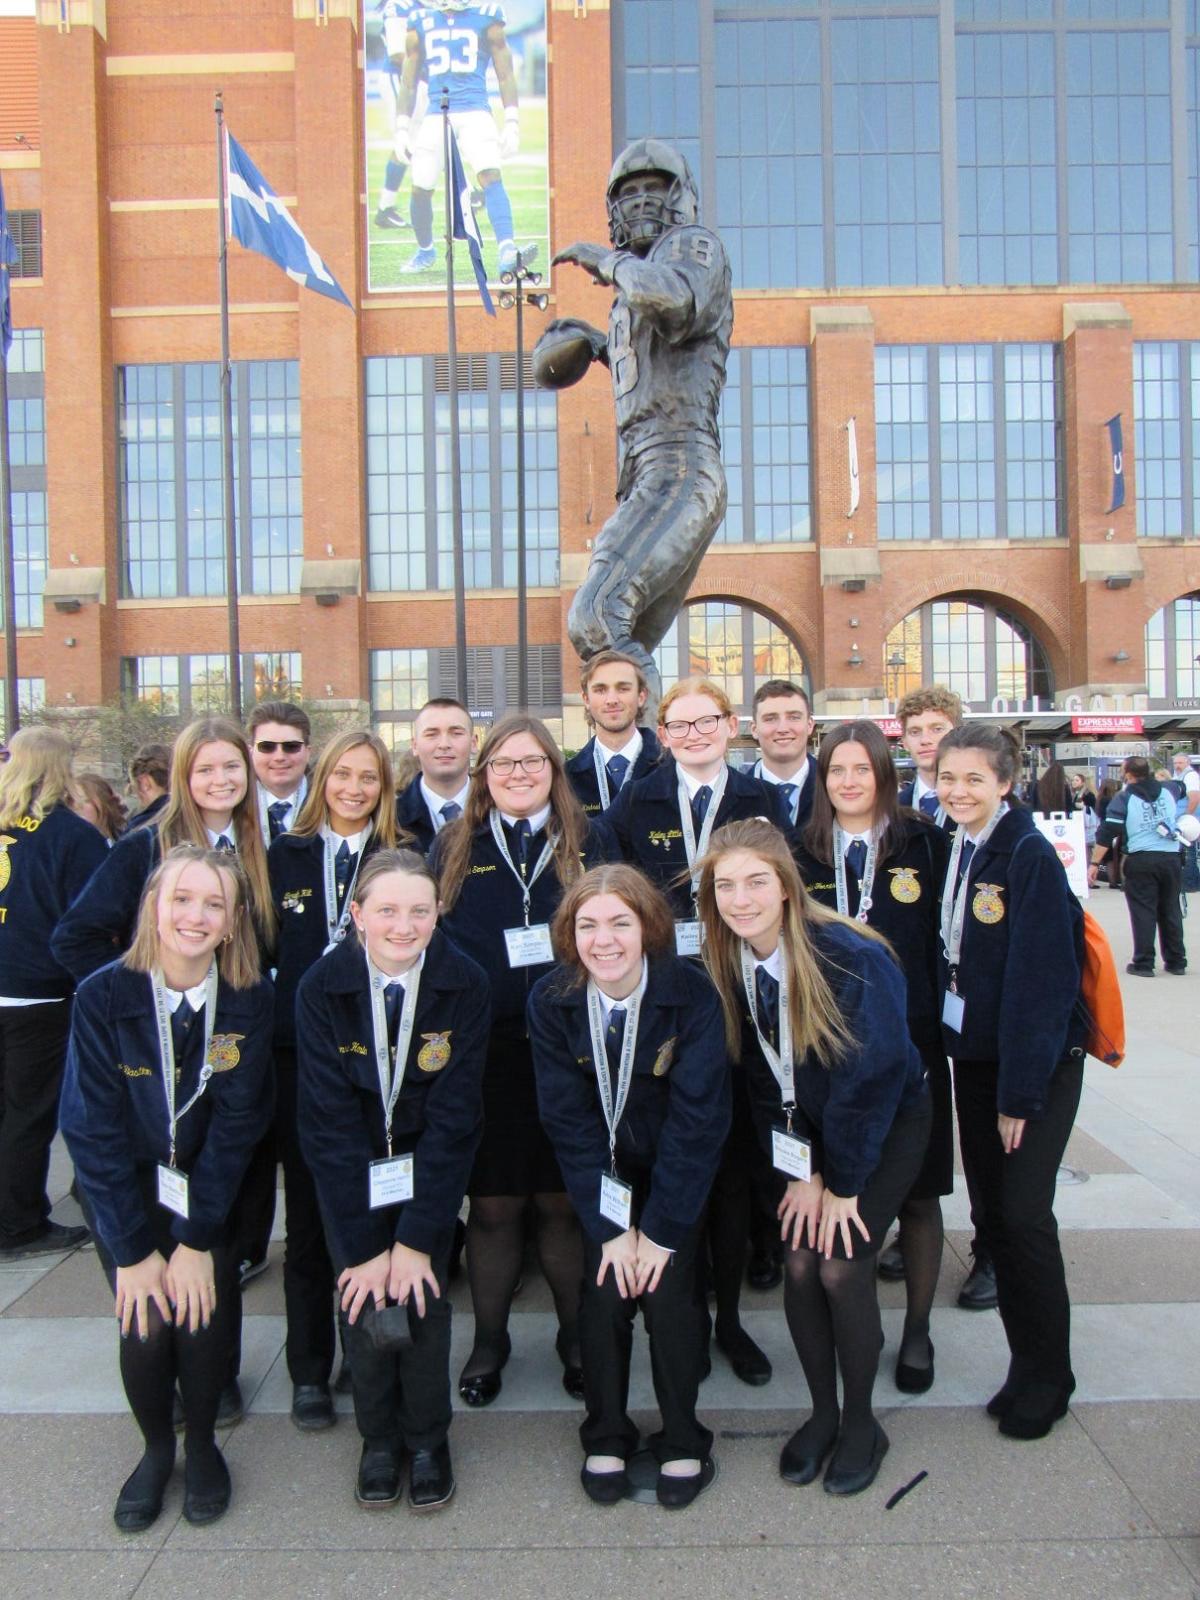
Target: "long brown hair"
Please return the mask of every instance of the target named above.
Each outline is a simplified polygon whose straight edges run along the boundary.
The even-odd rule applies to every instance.
[[[394,775],[389,751],[381,738],[369,729],[346,730],[331,740],[323,749],[310,782],[306,797],[292,832],[297,837],[313,837],[319,834],[329,815],[325,792],[328,781],[337,764],[352,750],[365,746],[371,748],[377,758],[381,782],[379,798],[370,819],[373,824],[372,842],[379,849],[394,850],[400,842],[408,843],[412,836],[405,832],[403,842],[399,839],[396,815]]]
[[[75,780],[82,801],[89,802],[96,808],[99,818],[95,825],[105,838],[113,842],[124,829],[126,818],[120,801],[111,784],[100,774],[89,772],[78,775]]]
[[[222,884],[230,920],[225,939],[217,947],[216,956],[220,978],[233,989],[247,989],[259,981],[261,975],[257,940],[248,913],[248,881],[242,864],[234,854],[185,843],[171,849],[151,873],[143,890],[133,941],[128,951],[121,958],[122,964],[131,970],[148,973],[161,964],[158,918],[159,894],[164,885],[190,864],[202,864],[216,873]]]
[[[231,823],[237,853],[247,881],[249,912],[263,945],[269,948],[275,933],[275,918],[269,884],[266,855],[258,815],[256,778],[247,741],[239,725],[226,717],[206,717],[190,723],[177,736],[172,753],[167,802],[156,822],[161,854],[165,857],[178,844],[189,843],[206,850],[209,846],[208,833],[190,789],[191,772],[202,746],[223,741],[238,749],[246,770],[247,782],[245,796],[233,807]]]
[[[699,863],[698,907],[704,934],[702,949],[704,963],[722,1001],[727,1047],[733,1060],[741,1060],[741,1020],[745,1003],[741,966],[741,939],[725,922],[716,905],[715,881],[722,859],[740,850],[756,857],[775,872],[785,895],[780,943],[781,957],[788,962],[789,1014],[795,1059],[799,1060],[810,1051],[828,1067],[843,1057],[854,1043],[810,939],[813,928],[834,922],[892,951],[887,941],[867,927],[818,904],[807,895],[783,833],[763,818],[727,824],[713,835],[709,850]]]
[[[875,797],[872,823],[875,830],[880,832],[877,860],[881,864],[898,844],[898,828],[901,818],[896,770],[886,738],[874,722],[860,719],[838,724],[823,736],[817,758],[819,781],[814,790],[811,816],[800,837],[805,848],[818,862],[831,865],[833,857],[832,831],[836,816],[826,786],[827,773],[835,750],[849,741],[861,744],[867,753],[875,780]]]
[[[547,833],[553,845],[553,867],[561,887],[568,888],[582,873],[581,856],[587,832],[587,819],[566,775],[563,756],[542,720],[526,713],[518,712],[506,715],[493,728],[484,741],[470,779],[467,802],[462,816],[444,828],[445,850],[440,878],[443,903],[447,911],[456,903],[467,874],[476,830],[485,823],[495,807],[488,786],[488,763],[509,739],[524,732],[532,736],[551,763],[552,775],[549,799],[551,818]]]
[[[611,894],[623,902],[640,923],[643,951],[647,957],[660,957],[672,950],[675,930],[672,911],[664,895],[639,871],[623,862],[592,867],[575,881],[565,893],[551,923],[552,941],[568,986],[582,986],[588,975],[578,954],[575,932],[576,917],[587,902],[601,895]]]

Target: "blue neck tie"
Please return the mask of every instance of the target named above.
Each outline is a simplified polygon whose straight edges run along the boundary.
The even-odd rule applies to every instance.
[[[797,814],[799,785],[792,782],[785,782],[777,786],[786,808],[789,823],[795,824]]]
[[[267,811],[270,839],[273,840],[285,831],[284,820],[291,808],[291,800],[278,800],[268,805]]]
[[[527,867],[531,838],[531,824],[525,817],[517,820],[511,829],[512,842],[515,847],[515,858],[523,878]]]
[[[624,1038],[627,1010],[622,1006],[614,1006],[610,1013],[605,1042],[610,1074],[615,1078],[619,1077],[620,1056]]]
[[[936,794],[932,792],[926,792],[921,795],[919,802],[919,809],[927,817],[936,820],[939,804]]]
[[[711,786],[703,785],[696,792],[691,802],[691,808],[697,833],[702,829],[704,821],[712,796]]]
[[[347,839],[343,839],[335,856],[335,875],[337,894],[339,902],[343,899],[347,889],[352,869],[352,864],[357,855],[352,856]]]
[[[171,1018],[171,1025],[174,1051],[177,1068],[183,1062],[191,1032],[191,1027],[196,1015],[185,995],[182,997]]]
[[[972,840],[965,838],[960,858],[958,878],[956,888],[960,886],[963,880],[969,872],[971,860],[976,847]]]
[[[857,883],[860,884],[866,866],[867,848],[865,842],[861,839],[856,838],[851,842],[846,851],[846,861],[849,872],[853,875]]]
[[[606,771],[608,778],[611,792],[614,794],[620,791],[629,767],[629,760],[621,754],[615,754],[609,758],[606,764]]]
[[[213,848],[218,851],[235,852],[235,847],[231,839],[226,834],[221,834],[214,843]]]
[[[388,985],[385,990],[385,1007],[389,1044],[391,1048],[395,1049],[398,1037],[399,1026],[405,991],[401,983],[397,982]]]
[[[440,814],[444,823],[448,824],[462,815],[462,807],[458,802],[451,800],[445,802],[440,808]]]
[[[760,1027],[765,1037],[774,1043],[777,1037],[779,998],[779,986],[777,981],[764,966],[760,965],[756,967],[755,985]]]

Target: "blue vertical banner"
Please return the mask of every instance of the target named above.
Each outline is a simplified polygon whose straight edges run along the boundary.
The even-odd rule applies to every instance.
[[[10,292],[10,268],[17,263],[17,250],[9,228],[2,181],[0,181],[0,340],[6,358],[11,347],[13,339]]]
[[[1125,501],[1125,480],[1123,462],[1123,444],[1121,414],[1119,413],[1108,420],[1107,427],[1109,435],[1112,465],[1112,484],[1111,503],[1107,510],[1110,513],[1122,507]]]

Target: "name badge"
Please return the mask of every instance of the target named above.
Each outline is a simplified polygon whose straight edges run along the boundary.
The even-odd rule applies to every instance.
[[[159,1204],[169,1211],[185,1220],[189,1219],[189,1179],[187,1174],[165,1164],[159,1163],[157,1169],[157,1197]]]
[[[609,1174],[601,1174],[599,1211],[603,1217],[626,1231],[631,1227],[632,1201],[632,1186]]]
[[[414,1191],[414,1163],[411,1155],[372,1160],[369,1165],[369,1207],[373,1210],[395,1205],[412,1199]]]
[[[675,922],[675,945],[677,955],[681,957],[699,956],[701,952],[702,934],[702,924],[696,920]]]
[[[505,929],[504,934],[510,968],[519,968],[554,962],[549,924],[538,924],[534,926]]]
[[[942,1016],[942,1020],[945,1026],[961,1034],[965,1010],[965,999],[961,994],[949,990],[944,993]]]
[[[790,1178],[810,1182],[812,1175],[812,1150],[811,1141],[775,1128],[772,1132],[772,1155],[774,1168]]]

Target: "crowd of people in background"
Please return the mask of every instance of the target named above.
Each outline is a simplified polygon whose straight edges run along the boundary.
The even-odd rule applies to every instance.
[[[305,711],[283,701],[258,704],[245,725],[207,717],[138,752],[129,769],[130,816],[104,778],[73,772],[70,743],[48,726],[21,730],[0,773],[0,1260],[47,1254],[94,1241],[120,1327],[120,1372],[144,1452],[115,1502],[116,1526],[140,1531],[159,1516],[184,1430],[184,1517],[199,1525],[223,1515],[233,1490],[216,1432],[240,1418],[241,1288],[267,1266],[280,1166],[286,1203],[283,1273],[292,1421],[303,1434],[334,1426],[336,1387],[349,1386],[362,1446],[353,1492],[361,1506],[436,1509],[452,1497],[449,1284],[464,1253],[475,1334],[456,1391],[470,1409],[495,1401],[513,1345],[510,1311],[532,1247],[553,1299],[563,1389],[581,1404],[582,1490],[599,1505],[624,1499],[638,1448],[651,1452],[662,1507],[687,1507],[713,1482],[712,1433],[697,1412],[715,1350],[748,1385],[769,1383],[773,1364],[741,1321],[742,1288],[777,1286],[812,1405],[778,1457],[784,1480],[850,1496],[871,1485],[889,1443],[872,1405],[883,1344],[876,1278],[905,1280],[904,1331],[889,1361],[901,1391],[926,1393],[936,1381],[930,1318],[943,1257],[942,1199],[953,1191],[956,1123],[975,1238],[958,1305],[999,1311],[1011,1356],[985,1408],[1008,1438],[1038,1440],[1065,1414],[1073,1389],[1067,1288],[1053,1211],[1055,1180],[1080,1097],[1084,1058],[1082,910],[1030,812],[1084,812],[1094,866],[1121,846],[1139,973],[1154,973],[1156,929],[1167,972],[1184,970],[1176,816],[1200,809],[1200,780],[1185,753],[1161,782],[1135,757],[1117,786],[1051,764],[1023,794],[1015,740],[963,716],[958,697],[940,685],[913,691],[898,706],[908,782],[874,721],[827,727],[814,756],[812,707],[802,686],[776,678],[756,691],[751,728],[759,759],[735,765],[739,719],[720,685],[699,677],[672,685],[646,728],[647,685],[635,661],[607,650],[585,664],[580,688],[593,735],[568,759],[536,716],[504,715],[480,739],[467,708],[445,697],[421,707],[402,763],[366,728],[339,732],[315,752]],[[661,1427],[643,1442],[627,1411],[634,1319],[642,1312]],[[50,1144],[61,1126],[86,1226],[56,1223],[46,1194]]]

